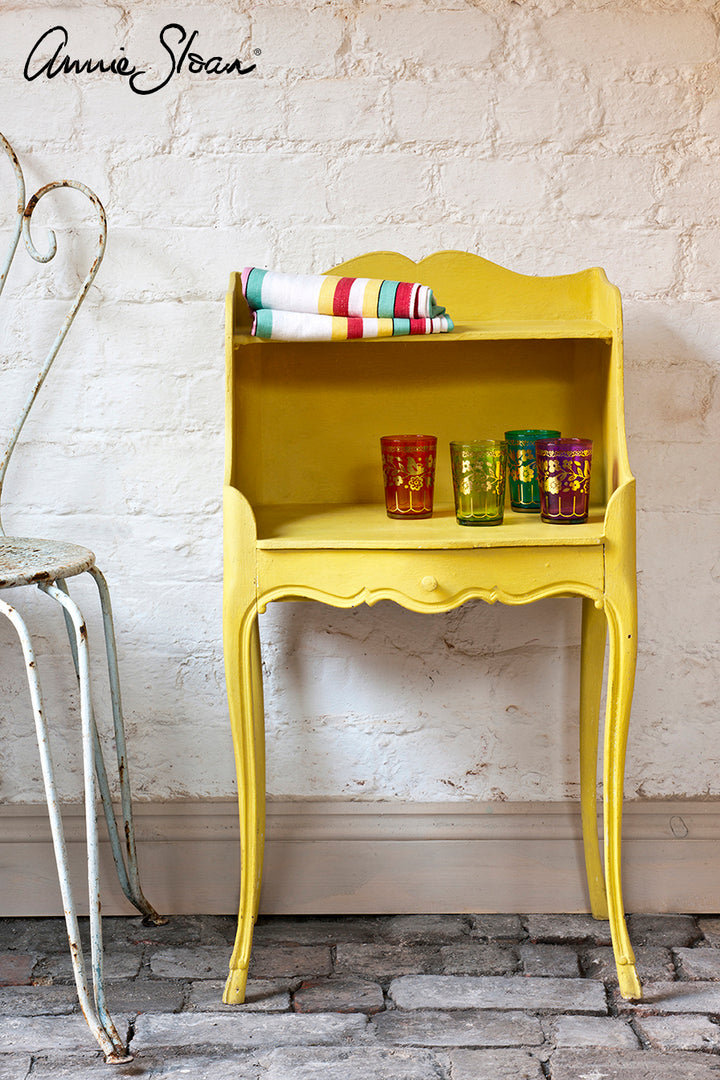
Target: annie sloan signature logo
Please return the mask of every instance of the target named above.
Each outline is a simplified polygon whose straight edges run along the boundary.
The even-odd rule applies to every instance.
[[[130,89],[137,94],[146,95],[157,92],[167,86],[173,77],[185,68],[192,74],[225,75],[245,75],[256,69],[256,63],[244,67],[239,59],[227,59],[216,55],[206,58],[197,51],[192,51],[199,34],[198,29],[189,34],[180,23],[167,23],[159,33],[159,43],[166,55],[161,55],[158,71],[151,74],[148,69],[135,66],[124,53],[124,47],[120,47],[120,54],[109,59],[78,59],[71,56],[68,49],[69,37],[68,31],[60,25],[51,28],[43,33],[30,50],[24,66],[24,77],[28,82],[43,76],[51,80],[60,75],[110,73],[127,79]],[[255,49],[255,55],[259,55],[261,50]]]

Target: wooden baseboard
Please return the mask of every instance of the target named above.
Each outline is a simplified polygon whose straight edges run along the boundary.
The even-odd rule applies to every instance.
[[[579,806],[569,803],[401,804],[323,801],[269,804],[262,911],[269,914],[389,913],[487,911],[552,912],[589,910],[584,878]],[[238,905],[239,851],[236,803],[229,801],[137,804],[136,827],[143,887],[154,905],[164,913],[233,913]],[[720,906],[720,801],[657,801],[626,803],[624,818],[623,868],[626,910],[649,912],[713,912]],[[0,806],[0,916],[61,914],[62,910],[45,806]],[[63,809],[71,870],[79,910],[83,911],[85,856],[82,807],[73,804]],[[115,879],[108,843],[102,843],[103,910],[106,914],[131,913]]]

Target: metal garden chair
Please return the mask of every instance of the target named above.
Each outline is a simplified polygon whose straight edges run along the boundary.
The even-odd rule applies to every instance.
[[[69,877],[66,845],[58,802],[47,728],[33,647],[25,622],[15,608],[0,598],[0,611],[16,628],[24,655],[68,936],[78,997],[88,1023],[109,1064],[133,1060],[108,1013],[103,983],[103,956],[99,886],[99,852],[96,815],[96,780],[102,801],[112,851],[121,887],[128,900],[145,916],[145,922],[160,925],[168,920],[158,915],[144,896],[139,881],[114,632],[108,587],[91,551],[72,543],[6,535],[0,519],[0,589],[33,585],[63,609],[79,686],[88,867],[88,891],[93,995],[89,992],[75,906]],[[36,397],[103,258],[107,234],[105,212],[97,196],[84,185],[66,180],[46,184],[25,203],[25,184],[20,164],[8,141],[0,133],[0,143],[16,172],[17,212],[9,249],[0,268],[0,294],[3,288],[22,233],[26,249],[35,262],[46,263],[54,257],[57,247],[55,233],[49,231],[47,252],[38,252],[31,236],[30,222],[39,200],[56,188],[74,188],[87,197],[95,208],[100,223],[97,254],[44,361],[0,459],[0,495],[11,455]],[[92,705],[87,632],[83,615],[69,595],[65,579],[88,572],[98,587],[104,629],[124,827],[124,844],[120,839]]]

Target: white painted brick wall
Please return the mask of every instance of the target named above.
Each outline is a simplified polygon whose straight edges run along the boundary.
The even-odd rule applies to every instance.
[[[9,0],[0,8],[0,127],[21,154],[30,191],[63,174],[88,182],[106,203],[110,227],[106,260],[32,418],[7,481],[6,525],[12,530],[65,537],[93,547],[112,587],[136,788],[143,799],[227,797],[235,787],[222,669],[221,616],[221,497],[223,454],[223,298],[230,270],[254,263],[297,271],[320,271],[363,251],[388,247],[416,259],[444,247],[471,250],[520,272],[553,275],[601,264],[623,292],[626,324],[627,414],[631,460],[638,479],[641,641],[626,782],[628,796],[720,795],[720,742],[714,737],[720,679],[718,535],[720,258],[720,90],[717,5],[709,0],[633,0],[509,3],[504,0],[387,0],[383,3],[191,2],[171,10],[160,0]],[[560,799],[577,795],[576,710],[579,615],[576,604],[558,601],[519,609],[475,605],[430,619],[385,604],[349,612],[283,604],[263,617],[269,746],[268,786],[273,795],[389,799]],[[43,220],[59,221],[60,256],[34,278],[20,257],[3,299],[0,321],[0,421],[5,429],[31,375],[30,357],[51,339],[80,266],[74,243],[88,251],[95,231],[77,198],[42,207]],[[196,51],[257,63],[255,74],[233,79],[180,72],[162,91],[140,98],[119,77],[79,76],[24,81],[21,66],[34,39],[53,24],[68,27],[72,56],[112,57],[122,45],[137,64],[162,61],[158,32],[170,20],[200,31]],[[41,794],[23,672],[10,627],[0,624],[0,801],[37,801]],[[64,795],[78,797],[77,708],[61,704],[73,681],[56,659],[65,648],[61,619],[48,621],[44,598],[18,594],[36,636]],[[100,626],[90,587],[77,585],[98,654]],[[13,198],[10,173],[0,168],[0,231]],[[100,712],[108,691],[98,683]]]

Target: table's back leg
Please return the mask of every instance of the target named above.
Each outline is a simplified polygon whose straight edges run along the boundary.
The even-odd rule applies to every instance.
[[[637,612],[633,603],[615,604],[612,599],[606,597],[606,609],[610,640],[604,751],[604,810],[605,862],[609,916],[620,990],[623,998],[634,999],[643,997],[635,966],[635,959],[626,926],[621,885],[621,827],[625,758],[636,662]]]
[[[256,611],[254,606],[236,612],[226,607],[224,631],[225,667],[230,716],[236,759],[240,823],[241,863],[240,897],[237,932],[223,999],[225,1004],[239,1004],[244,1001],[254,922],[257,917],[263,862],[265,806],[264,725],[261,663]]]
[[[606,638],[606,618],[603,610],[597,608],[593,600],[583,597],[580,693],[580,768],[582,824],[586,871],[592,914],[597,919],[608,919],[608,909],[605,882],[599,844],[597,814],[597,766],[599,715],[601,702]]]

